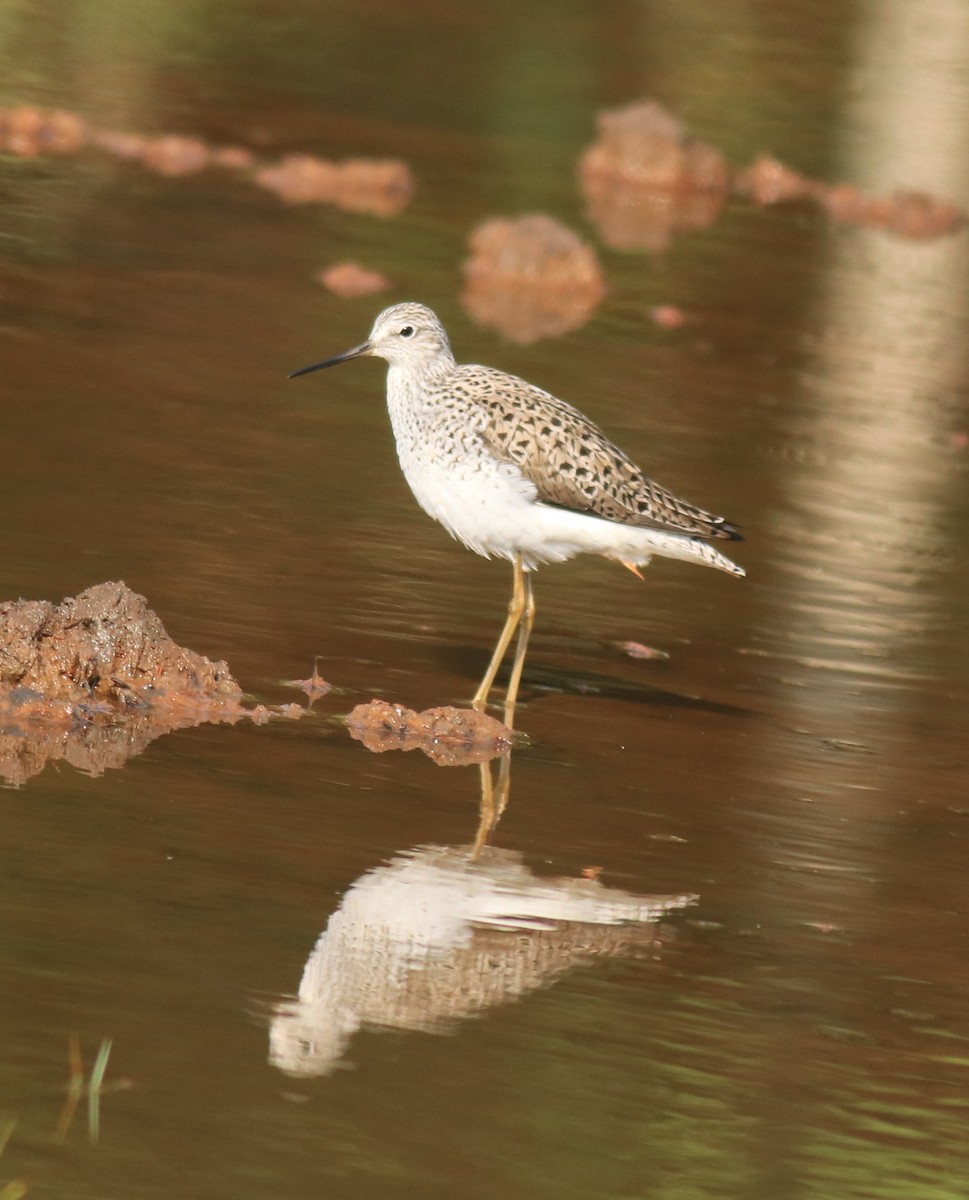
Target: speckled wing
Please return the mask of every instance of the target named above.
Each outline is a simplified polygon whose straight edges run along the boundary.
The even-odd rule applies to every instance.
[[[475,398],[487,415],[480,434],[486,445],[501,460],[515,464],[538,489],[538,501],[600,516],[608,520],[706,539],[742,540],[742,536],[732,523],[679,499],[646,476],[603,432],[573,407],[538,388],[502,372],[482,367],[473,367]]]

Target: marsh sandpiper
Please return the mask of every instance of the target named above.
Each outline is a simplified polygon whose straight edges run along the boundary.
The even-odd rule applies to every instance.
[[[483,712],[500,665],[517,629],[518,638],[505,698],[504,721],[511,726],[535,607],[530,573],[540,564],[564,561],[586,552],[616,560],[637,573],[656,555],[696,562],[742,577],[746,573],[717,549],[715,542],[743,540],[734,524],[681,500],[646,476],[597,426],[572,406],[522,379],[486,366],[456,364],[443,324],[429,308],[417,303],[400,303],[381,311],[366,342],[335,356],[293,372],[291,378],[363,356],[381,357],[388,363],[387,401],[402,471],[422,509],[478,555],[508,559],[514,568],[513,592],[505,624],[472,705]]]

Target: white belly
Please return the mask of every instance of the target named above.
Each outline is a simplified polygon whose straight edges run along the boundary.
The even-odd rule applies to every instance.
[[[700,562],[741,576],[744,572],[707,542],[682,535],[665,533],[638,526],[620,524],[589,514],[538,503],[536,486],[514,465],[494,459],[465,415],[463,422],[448,423],[438,408],[432,422],[421,419],[427,415],[404,396],[388,400],[402,470],[421,508],[478,555],[512,560],[519,556],[528,571],[543,563],[565,561],[581,553],[597,554],[643,567],[654,554]]]
[[[513,466],[488,460],[483,463],[452,463],[446,467],[432,462],[403,464],[404,473],[422,509],[470,549],[483,556],[511,560],[520,554],[524,567],[529,571],[544,563],[565,561],[581,553],[597,554],[639,566],[646,566],[653,554],[703,563],[737,574],[744,572],[706,541],[618,523],[595,516],[536,502],[536,487]]]

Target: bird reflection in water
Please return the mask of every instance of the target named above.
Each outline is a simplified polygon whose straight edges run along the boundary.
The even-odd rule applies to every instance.
[[[494,779],[487,764],[481,764],[482,790],[481,818],[475,845],[466,847],[422,846],[396,856],[352,883],[306,962],[297,997],[276,1004],[270,1026],[270,1063],[290,1076],[326,1075],[337,1067],[354,1033],[365,1027],[447,1033],[460,1021],[548,984],[565,971],[599,957],[624,955],[660,943],[660,918],[695,901],[693,895],[636,895],[606,886],[591,878],[538,878],[523,862],[521,853],[489,846],[485,842],[508,798],[510,755],[499,758]]]

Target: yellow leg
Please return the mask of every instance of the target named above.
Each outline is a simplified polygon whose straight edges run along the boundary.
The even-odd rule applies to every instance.
[[[522,582],[524,593],[524,610],[518,624],[518,637],[513,665],[506,694],[504,714],[504,722],[509,728],[513,727],[515,707],[526,655],[527,646],[535,615],[535,604],[530,574],[523,573]]]
[[[495,677],[515,631],[519,626],[526,608],[526,584],[520,556],[516,556],[513,562],[514,579],[512,596],[509,603],[507,619],[486,672],[472,701],[472,707],[481,712],[485,711],[489,694],[494,682]],[[530,582],[527,591],[530,593]]]

